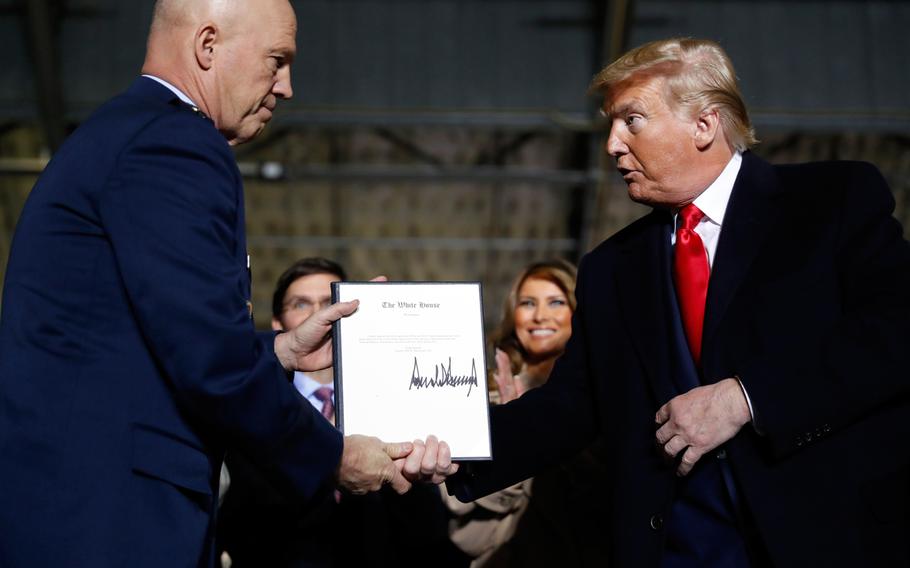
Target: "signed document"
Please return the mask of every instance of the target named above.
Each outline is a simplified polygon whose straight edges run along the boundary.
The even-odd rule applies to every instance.
[[[369,282],[337,282],[332,284],[333,301],[360,300],[359,308],[350,316],[335,322],[333,338],[336,406],[336,424],[345,435],[358,434],[375,436],[387,442],[422,440],[432,433],[449,444],[453,459],[466,460],[492,459],[483,328],[481,288],[479,283]]]

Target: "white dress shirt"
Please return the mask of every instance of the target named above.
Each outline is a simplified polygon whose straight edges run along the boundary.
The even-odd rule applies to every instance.
[[[724,216],[732,191],[733,186],[741,166],[742,156],[740,152],[735,152],[719,176],[694,201],[695,206],[704,213],[704,216],[696,226],[694,230],[701,237],[707,253],[709,263],[709,267],[713,267],[716,250],[722,228]],[[674,230],[671,235],[671,245],[675,245],[676,233],[678,218],[678,211],[674,215]]]
[[[312,404],[317,411],[322,411],[323,401],[319,400],[315,395],[315,391],[322,387],[327,386],[333,387],[332,383],[327,385],[320,383],[304,373],[295,370],[293,382],[294,387]],[[333,403],[334,401],[334,392],[333,394]]]
[[[741,152],[735,152],[719,176],[693,201],[694,205],[705,214],[693,230],[701,237],[708,257],[709,267],[713,269],[717,246],[722,229],[725,212],[731,195],[734,184],[742,163],[742,156]],[[753,423],[753,427],[757,429],[753,407],[749,395],[741,381],[736,377],[746,400]],[[671,246],[675,246],[677,224],[679,220],[678,210],[674,215],[674,230],[671,234]]]

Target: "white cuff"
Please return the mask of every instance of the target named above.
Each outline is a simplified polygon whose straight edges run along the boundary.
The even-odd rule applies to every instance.
[[[756,421],[756,419],[752,403],[748,393],[740,377],[735,375],[734,377],[738,383],[745,398],[749,411],[752,425],[755,430],[761,435],[761,432]]]

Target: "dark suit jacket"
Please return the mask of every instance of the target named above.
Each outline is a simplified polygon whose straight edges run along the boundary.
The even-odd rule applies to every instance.
[[[772,166],[746,152],[727,210],[709,286],[703,352],[703,383],[739,375],[751,396],[761,434],[748,424],[724,447],[745,508],[775,566],[909,565],[910,561],[910,450],[910,385],[907,349],[910,344],[910,249],[892,215],[894,202],[879,172],[868,164],[847,162]],[[541,466],[564,459],[599,431],[607,444],[610,535],[615,566],[658,566],[667,527],[662,524],[679,486],[674,465],[662,461],[654,440],[656,409],[678,394],[671,354],[670,213],[656,210],[597,247],[581,261],[572,338],[546,386],[492,411],[493,463],[468,466],[448,486],[465,501],[534,474]]]
[[[71,136],[44,171],[30,195],[17,227],[5,281],[0,341],[0,565],[5,567],[78,566],[201,566],[211,564],[214,504],[223,450],[240,451],[270,468],[294,494],[304,498],[315,493],[338,464],[342,437],[293,390],[273,352],[274,334],[256,334],[246,305],[249,291],[241,178],[229,146],[210,121],[192,111],[163,86],[141,77],[124,93],[103,106]]]

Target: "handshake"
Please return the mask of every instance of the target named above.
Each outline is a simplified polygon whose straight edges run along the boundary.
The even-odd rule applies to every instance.
[[[382,485],[389,484],[401,495],[411,488],[413,482],[426,481],[439,484],[458,470],[458,464],[452,463],[450,448],[444,441],[437,441],[435,436],[428,436],[426,441],[416,440],[412,442],[394,443],[385,443],[377,438],[360,435],[345,436],[341,460],[336,474],[338,485],[354,494],[363,494],[380,489]]]

